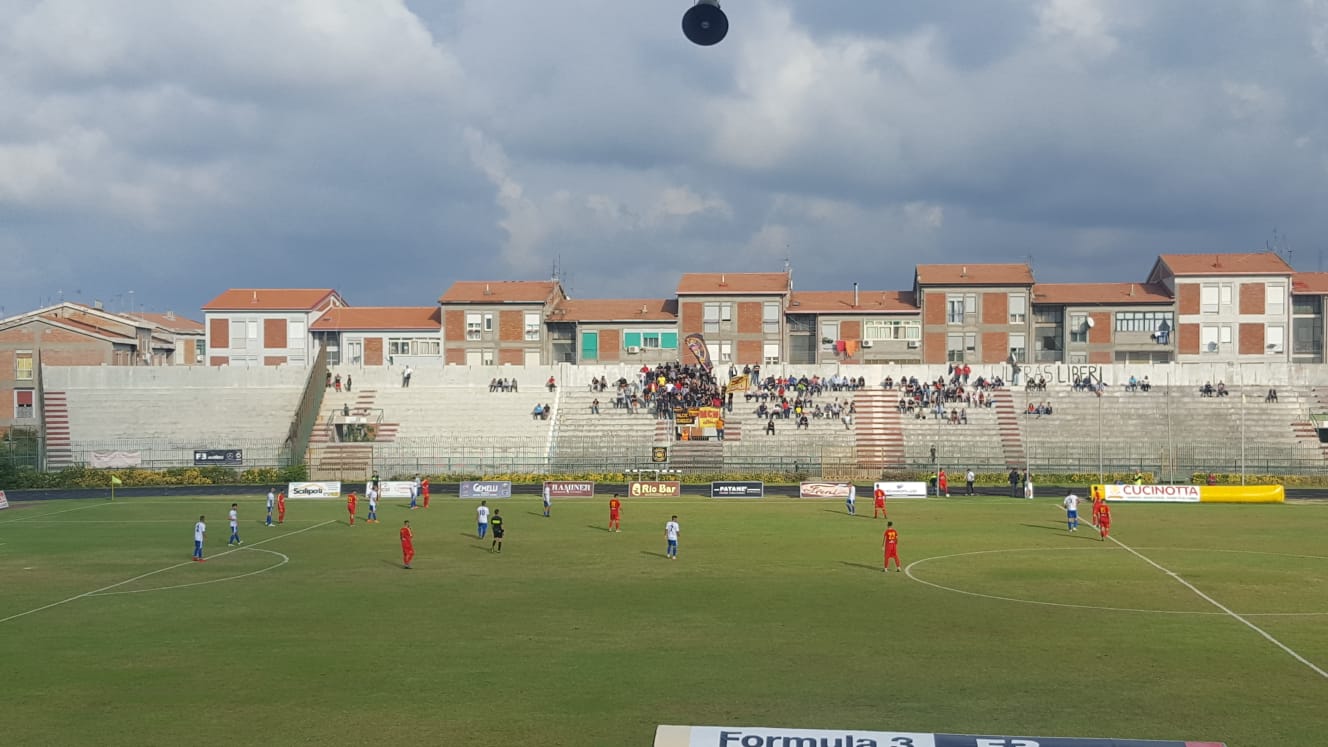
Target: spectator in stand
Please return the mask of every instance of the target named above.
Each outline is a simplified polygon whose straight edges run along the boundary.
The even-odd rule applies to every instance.
[[[590,406],[591,413],[596,415],[600,414],[600,403],[597,397],[592,402]]]
[[[1201,397],[1212,397],[1215,391],[1213,386],[1212,386],[1211,382],[1206,382],[1200,389]]]
[[[550,417],[552,409],[551,403],[545,403],[543,410],[543,415],[542,419],[546,420]]]
[[[342,383],[341,374],[336,374],[333,381],[334,390],[337,392],[341,392],[342,388]]]
[[[1223,381],[1218,381],[1216,392],[1218,397],[1226,397],[1229,393]]]
[[[543,419],[544,413],[544,408],[542,404],[537,403],[532,413],[533,419],[539,420]]]
[[[767,435],[775,435],[775,425],[773,417],[772,417],[767,420],[767,425],[765,431]]]
[[[1149,380],[1148,376],[1145,376],[1140,384],[1141,391],[1145,393],[1149,392],[1151,388],[1151,384]]]
[[[546,387],[549,392],[554,392],[556,388],[556,384],[554,376],[550,376],[546,383]]]
[[[1278,402],[1278,397],[1277,392],[1275,388],[1270,388],[1266,396],[1265,401],[1267,403],[1274,403]]]

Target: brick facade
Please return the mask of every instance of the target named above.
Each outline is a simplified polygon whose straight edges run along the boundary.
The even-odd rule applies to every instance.
[[[460,310],[447,310],[444,315],[444,339],[448,342],[460,342],[465,340],[465,312]],[[464,351],[461,357],[461,364],[464,364]],[[447,362],[451,364],[450,358]]]
[[[264,348],[287,348],[287,320],[281,319],[268,318],[263,320],[263,332]],[[285,362],[285,356],[269,356],[273,358],[280,358]]]
[[[498,313],[498,338],[500,342],[521,342],[524,338],[524,313],[520,310],[503,310]]]
[[[624,352],[622,343],[621,330],[614,328],[604,328],[599,331],[599,362],[608,362],[617,361],[621,359]]]
[[[982,323],[988,325],[1008,325],[1008,294],[1004,292],[987,292],[980,295]]]
[[[264,366],[276,366],[284,364],[288,361],[286,356],[264,356]]]
[[[923,332],[923,363],[945,363],[947,355],[946,347],[947,341],[945,332]]]
[[[1240,283],[1239,290],[1239,313],[1243,315],[1262,315],[1265,311],[1265,298],[1266,288],[1264,282]]]
[[[702,332],[703,326],[703,306],[701,302],[680,302],[679,307],[680,331],[682,335]]]
[[[1109,364],[1113,362],[1113,355],[1112,351],[1106,350],[1093,350],[1088,353],[1088,363]]]
[[[497,358],[497,364],[502,365],[524,365],[524,350],[517,348],[499,348]]]
[[[229,358],[225,356],[210,356],[208,362],[210,366],[223,366],[228,364]]]
[[[447,348],[444,357],[446,365],[466,365],[466,353],[464,349],[460,348]]]
[[[937,294],[933,297],[928,299],[924,309],[924,319],[923,321],[925,325],[942,325],[946,324],[946,316],[945,299],[944,294]],[[941,361],[944,361],[944,353],[942,353]]]
[[[761,341],[757,340],[741,340],[737,342],[735,353],[735,363],[739,366],[749,364],[755,365],[762,363],[763,351],[763,345]]]
[[[1091,344],[1109,344],[1112,340],[1112,312],[1093,312],[1088,314],[1088,318],[1092,319],[1093,325],[1088,331],[1088,342]]]
[[[1184,323],[1178,325],[1178,352],[1181,354],[1190,354],[1197,355],[1200,351],[1200,325],[1196,323]]]
[[[1178,313],[1182,315],[1194,315],[1200,313],[1200,286],[1195,283],[1180,283],[1177,288],[1179,296],[1178,301]]]
[[[227,319],[223,318],[215,318],[209,321],[209,328],[208,343],[210,348],[218,348],[223,349],[229,347],[229,324]]]
[[[737,334],[749,334],[758,335],[762,333],[762,304],[758,302],[738,302],[736,306],[737,316]]]
[[[1001,363],[1007,360],[1009,355],[1008,340],[1008,332],[983,332],[980,336],[980,362],[985,363]]]
[[[1265,353],[1265,325],[1261,323],[1241,323],[1239,327],[1238,351],[1239,355],[1260,355]],[[1242,306],[1244,302],[1244,286],[1242,286]],[[1262,303],[1262,285],[1260,285],[1260,299]]]

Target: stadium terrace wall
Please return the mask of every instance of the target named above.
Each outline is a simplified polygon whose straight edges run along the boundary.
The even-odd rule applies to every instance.
[[[1023,386],[1030,377],[1044,376],[1049,385],[1069,385],[1076,375],[1100,378],[1110,386],[1124,385],[1132,375],[1139,379],[1147,377],[1154,386],[1197,386],[1222,381],[1229,386],[1271,387],[1286,386],[1307,387],[1328,386],[1328,365],[1275,362],[1249,362],[1201,363],[1127,364],[1048,363],[1022,365],[1016,386]],[[478,366],[446,365],[436,362],[431,366],[412,365],[414,372],[412,381],[419,385],[486,387],[493,377],[517,378],[523,390],[535,391],[552,375],[561,386],[586,387],[594,377],[635,379],[642,365],[640,360],[609,365],[577,364]],[[924,381],[947,375],[947,364],[782,364],[761,366],[762,375],[806,375],[863,377],[869,386],[879,386],[885,377],[915,376]],[[403,365],[365,368],[342,365],[331,367],[335,372],[352,372],[359,387],[399,385]],[[1016,385],[1011,365],[1003,364],[970,364],[973,377],[1000,377],[1009,385]],[[729,364],[716,364],[716,374],[727,376]]]

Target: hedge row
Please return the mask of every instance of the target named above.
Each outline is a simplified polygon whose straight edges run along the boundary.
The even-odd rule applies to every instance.
[[[0,465],[0,489],[24,490],[33,489],[110,488],[112,476],[119,477],[122,487],[203,485],[280,485],[290,482],[307,480],[309,474],[303,465],[281,468],[262,468],[240,469],[221,467],[194,467],[159,470],[133,469],[95,469],[84,467],[73,467],[55,472],[46,472]]]

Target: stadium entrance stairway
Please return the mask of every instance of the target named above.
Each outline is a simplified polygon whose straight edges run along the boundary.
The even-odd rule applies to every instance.
[[[1317,451],[1324,459],[1328,461],[1328,444],[1320,440],[1315,420],[1316,416],[1328,414],[1328,388],[1320,387],[1313,387],[1306,398],[1307,407],[1305,417],[1292,423],[1292,429],[1299,445],[1307,451]],[[1279,393],[1279,401],[1284,394],[1287,390]]]
[[[358,481],[369,478],[373,470],[374,444],[387,443],[395,440],[398,424],[382,422],[374,423],[374,440],[370,442],[339,442],[335,440],[335,415],[342,409],[335,406],[319,414],[310,438],[306,462],[310,467],[310,478],[316,480]],[[376,404],[377,389],[362,389],[351,393],[355,396],[354,405],[349,405],[351,417],[376,418],[379,414]],[[335,398],[335,393],[324,397],[325,405],[330,397]]]
[[[900,415],[897,408],[897,393],[892,390],[868,389],[855,392],[856,428],[854,432],[856,463],[859,469],[880,472],[903,468],[905,460],[904,436],[900,423]]]
[[[999,389],[992,392],[993,400],[997,418],[997,428],[1004,459],[1004,465],[1007,469],[1013,467],[1023,469],[1026,465],[1026,454],[1019,422],[1019,414],[1016,410],[1011,393],[1008,389]]]
[[[42,396],[42,409],[43,436],[47,469],[56,470],[67,468],[74,465],[71,443],[71,436],[66,396],[64,392],[45,391]]]
[[[668,444],[672,439],[670,421],[656,418],[644,409],[631,413],[627,409],[613,407],[612,392],[592,392],[587,389],[566,388],[561,394],[559,407],[555,411],[555,430],[550,459],[550,468],[555,471],[614,471],[651,465],[651,446]],[[599,414],[591,412],[591,403],[600,399]]]

